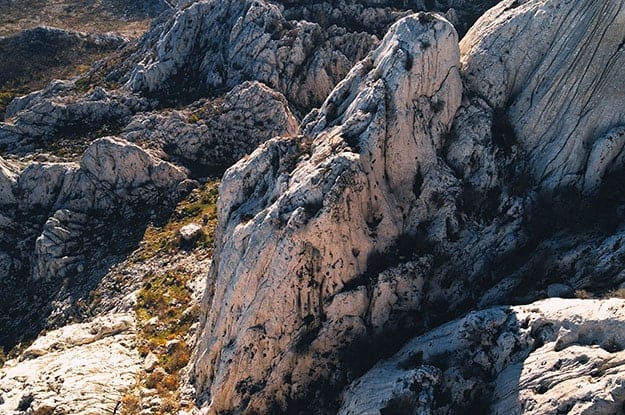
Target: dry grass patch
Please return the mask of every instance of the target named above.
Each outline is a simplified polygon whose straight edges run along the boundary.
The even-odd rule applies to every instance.
[[[172,254],[179,249],[180,241],[179,231],[183,226],[194,223],[202,226],[203,236],[200,240],[196,241],[196,248],[212,250],[215,228],[217,223],[216,206],[219,185],[219,181],[210,181],[200,188],[195,190],[177,206],[167,223],[161,226],[151,225],[145,231],[138,256],[139,260],[147,260],[156,256]]]
[[[191,355],[191,350],[185,339],[192,326],[199,318],[199,306],[192,304],[190,284],[194,276],[192,271],[182,266],[174,266],[168,269],[154,267],[144,274],[141,286],[136,295],[135,311],[139,322],[139,354],[144,357],[154,354],[159,362],[149,373],[144,373],[137,383],[137,390],[130,392],[126,401],[122,400],[120,414],[133,414],[135,400],[130,397],[137,397],[141,387],[154,391],[160,400],[160,406],[152,409],[152,413],[162,415],[174,413],[182,409],[179,387],[181,370],[188,365]],[[139,248],[133,255],[132,260],[152,264],[160,258],[174,255],[180,252],[179,228],[191,223],[197,223],[202,226],[203,234],[202,239],[196,242],[193,250],[208,256],[212,251],[213,236],[216,225],[216,204],[218,196],[218,181],[212,181],[193,191],[179,203],[167,223],[160,225],[151,225],[147,228]]]
[[[0,2],[0,36],[6,36],[34,26],[45,25],[91,33],[116,32],[131,37],[140,36],[149,26],[151,19],[161,11],[165,9],[164,4],[153,0],[136,0],[129,2],[118,0],[21,0],[17,1]]]

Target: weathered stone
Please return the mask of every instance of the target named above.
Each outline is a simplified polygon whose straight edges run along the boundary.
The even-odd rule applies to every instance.
[[[16,199],[13,192],[13,189],[17,181],[18,174],[16,166],[0,157],[0,206],[8,206],[16,204]]]
[[[109,129],[117,129],[136,112],[149,110],[154,106],[154,102],[120,90],[108,92],[99,87],[85,96],[79,96],[69,90],[70,86],[63,84],[63,95],[56,95],[59,91],[59,85],[54,83],[46,90],[32,93],[14,104],[10,109],[11,118],[6,122],[0,124],[0,149],[5,152],[22,155],[44,147],[48,144],[63,137],[78,138],[92,134],[106,126]]]
[[[202,227],[194,222],[181,228],[180,228],[179,232],[181,240],[181,242],[187,243],[191,243],[198,239],[203,234]]]
[[[89,216],[98,211],[99,221],[105,220],[117,211],[129,217],[136,214],[147,205],[152,206],[168,198],[165,194],[176,188],[177,184],[187,177],[184,171],[154,157],[139,147],[115,138],[101,138],[88,147],[80,161],[79,168],[56,165],[35,165],[24,171],[24,179],[19,182],[28,203],[36,202],[40,208],[59,209],[47,220],[35,245],[35,266],[32,273],[34,279],[55,277],[64,277],[77,272],[84,262],[85,244],[91,237]]]
[[[619,157],[624,141],[620,137],[625,120],[625,113],[620,110],[625,99],[625,84],[622,71],[618,69],[625,64],[625,56],[622,52],[622,41],[625,36],[625,9],[620,2],[598,3],[583,3],[564,0],[541,0],[527,1],[505,0],[483,15],[461,42],[463,73],[467,88],[486,100],[492,108],[502,110],[501,116],[507,118],[515,140],[527,153],[533,175],[542,188],[552,190],[572,186],[591,193],[595,189],[604,171],[622,167],[622,161]],[[609,133],[616,127],[621,127],[620,134]]]
[[[129,315],[121,314],[100,318],[88,323],[69,325],[41,336],[25,352],[26,361],[8,360],[0,370],[0,390],[3,390],[4,402],[0,403],[0,412],[9,415],[17,414],[29,408],[46,413],[47,408],[63,408],[64,413],[98,414],[112,412],[116,407],[123,393],[135,383],[135,378],[141,367],[141,359],[134,346],[134,319]]]
[[[572,287],[566,284],[555,283],[557,284],[550,284],[547,288],[547,296],[549,297],[572,298],[574,295],[574,291]]]
[[[349,379],[351,367],[340,354],[368,332],[363,319],[370,300],[365,292],[352,288],[374,263],[376,256],[386,254],[400,235],[414,233],[420,222],[432,219],[433,234],[445,233],[445,216],[452,204],[436,208],[429,202],[432,191],[453,188],[454,180],[437,158],[460,102],[461,86],[458,68],[459,54],[456,33],[448,22],[434,15],[422,14],[404,18],[392,27],[378,49],[355,67],[319,110],[306,121],[305,134],[314,138],[309,143],[306,138],[272,139],[226,172],[221,189],[215,262],[211,272],[216,278],[215,293],[205,314],[195,366],[198,388],[211,394],[211,412],[253,410],[264,412],[276,405],[285,411],[289,400],[305,399],[311,383],[318,381],[337,386]],[[389,297],[385,307],[394,307]],[[237,360],[236,367],[227,362]]]
[[[246,82],[234,88],[222,98],[197,105],[193,110],[175,111],[165,115],[161,114],[139,115],[134,117],[122,133],[125,138],[159,148],[168,154],[180,159],[199,171],[206,170],[218,173],[233,164],[245,155],[250,153],[261,143],[276,136],[297,134],[298,130],[297,122],[289,109],[286,99],[280,94],[257,82]]]
[[[183,74],[196,82],[195,89],[229,89],[246,80],[255,80],[265,83],[282,93],[299,108],[309,108],[322,102],[332,89],[346,74],[354,63],[365,55],[376,40],[366,33],[348,33],[345,29],[334,27],[324,30],[317,24],[305,21],[291,22],[284,19],[280,6],[264,1],[211,1],[195,2],[181,10],[163,27],[158,29],[162,34],[150,52],[133,70],[128,85],[133,91],[167,91],[181,86],[176,84]]]
[[[154,354],[151,351],[146,357],[144,361],[143,368],[146,372],[151,372],[155,369],[159,362],[158,357]]]
[[[623,346],[625,339],[625,301],[620,299],[604,300],[573,300],[551,299],[524,306],[502,307],[475,312],[413,339],[392,358],[379,363],[361,378],[353,382],[344,395],[340,414],[373,414],[392,409],[393,404],[400,403],[402,413],[456,413],[470,408],[484,410],[489,406],[491,414],[556,414],[565,411],[576,414],[589,413],[609,414],[618,412],[625,401],[625,392],[622,387]],[[430,372],[440,370],[435,386],[439,393],[425,400],[419,396],[429,388],[422,386],[422,371]]]

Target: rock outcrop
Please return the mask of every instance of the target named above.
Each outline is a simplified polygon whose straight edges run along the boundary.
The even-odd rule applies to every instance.
[[[572,187],[589,192],[595,191],[603,173],[608,170],[622,168],[623,128],[625,117],[622,106],[625,101],[625,90],[622,73],[619,69],[625,64],[623,41],[625,37],[625,5],[620,1],[601,4],[584,4],[567,1],[510,1],[502,2],[482,16],[461,43],[463,72],[467,89],[485,99],[492,108],[502,110],[500,117],[506,117],[514,133],[514,139],[526,152],[532,173],[542,188],[552,190]]]
[[[120,91],[107,91],[100,87],[83,96],[73,91],[73,84],[65,82],[54,82],[45,91],[39,91],[13,101],[7,109],[7,122],[0,124],[0,148],[3,152],[22,155],[37,149],[41,150],[60,138],[67,137],[82,139],[96,135],[103,130],[114,131],[124,125],[135,113],[148,110],[154,107],[156,102]]]
[[[254,410],[262,412],[287,409],[289,402],[305,399],[313,382],[326,384],[326,391],[349,380],[351,367],[341,354],[367,332],[366,315],[370,297],[358,281],[378,266],[379,257],[389,253],[398,237],[413,235],[421,222],[429,219],[444,232],[448,207],[434,206],[430,202],[432,191],[451,188],[454,180],[437,158],[460,101],[459,53],[456,32],[448,22],[429,13],[406,17],[395,24],[377,49],[355,67],[307,123],[304,137],[271,140],[225,173],[219,205],[220,218],[213,275],[217,278],[200,339],[196,373],[199,388],[209,392],[211,412]]]
[[[335,410],[339,388],[405,339],[406,333],[427,330],[478,304],[501,304],[514,297],[529,301],[549,294],[549,284],[566,283],[569,293],[585,284],[582,270],[570,272],[571,258],[601,240],[601,278],[614,282],[618,271],[606,265],[619,255],[607,252],[619,235],[596,237],[564,222],[550,228],[544,218],[558,218],[560,205],[549,211],[543,190],[564,190],[571,185],[587,192],[598,192],[606,173],[619,168],[621,111],[615,110],[623,99],[618,87],[601,97],[588,91],[589,103],[577,97],[561,100],[579,82],[609,79],[620,84],[623,78],[610,66],[621,58],[610,42],[594,47],[593,39],[603,33],[622,40],[618,23],[623,6],[537,0],[524,2],[504,1],[480,20],[461,42],[461,58],[456,48],[456,34],[442,18],[428,13],[407,17],[392,26],[377,48],[352,68],[319,108],[304,117],[301,136],[271,140],[227,171],[222,183],[215,259],[209,279],[216,282],[207,292],[195,368],[195,380],[201,402],[211,413],[257,411],[299,411],[299,402],[314,403],[319,413]],[[433,365],[410,372],[411,379],[394,386],[386,402],[406,395],[424,413],[436,402],[437,387],[449,374]],[[593,60],[574,59],[573,65],[559,65],[561,49],[540,43],[528,54],[513,53],[510,45],[524,45],[542,29],[530,16],[537,11],[545,21],[557,21],[548,34],[566,50],[569,38],[581,40],[575,56],[593,55]],[[488,405],[492,397],[469,381],[439,406],[453,408]],[[562,170],[549,177],[536,169],[548,152],[562,159]],[[577,104],[587,105],[588,124],[577,130],[565,114]],[[547,275],[550,268],[542,269],[533,288],[526,285],[546,250],[559,274]],[[551,91],[552,95],[534,94],[535,106],[523,107],[521,102],[539,84]],[[597,130],[598,147],[594,151],[585,134]],[[415,381],[422,396],[411,395]],[[581,21],[598,31],[583,31]],[[556,245],[568,238],[577,238],[568,245]],[[591,168],[574,164],[577,157]],[[544,129],[538,136],[526,129]],[[499,362],[497,374],[509,363]],[[606,13],[616,19],[596,19]],[[558,152],[565,141],[571,146]]]
[[[26,166],[3,163],[0,182],[2,186],[2,205],[9,207],[3,213],[0,229],[2,234],[0,280],[2,295],[0,321],[4,330],[1,341],[14,342],[23,329],[36,331],[47,318],[60,324],[73,310],[61,310],[60,315],[52,316],[52,301],[64,301],[81,290],[85,296],[97,281],[98,273],[92,268],[111,255],[133,247],[132,232],[141,232],[141,227],[155,212],[150,209],[165,210],[178,199],[178,185],[188,177],[186,171],[161,160],[137,146],[117,138],[109,137],[96,140],[85,151],[79,163],[31,163]],[[127,230],[129,224],[135,226],[134,230]],[[37,301],[38,307],[33,306],[33,301]]]
[[[497,2],[493,0],[471,2],[462,0],[446,1],[332,1],[245,1],[241,2],[206,0],[192,3],[182,8],[166,23],[154,29],[136,56],[138,63],[130,73],[127,85],[131,90],[174,95],[181,90],[213,94],[228,90],[246,80],[260,81],[286,96],[290,103],[303,114],[322,103],[337,83],[343,79],[355,63],[375,47],[391,25],[400,18],[417,11],[436,10],[445,13],[464,32],[479,15]]]
[[[0,373],[0,413],[112,412],[138,369],[164,374],[165,362],[156,354],[183,351],[175,371],[194,353],[179,390],[166,392],[182,402],[195,393],[199,413],[496,413],[618,413],[624,406],[622,366],[625,337],[624,300],[536,300],[547,297],[621,296],[625,281],[625,192],[620,175],[625,163],[624,75],[625,2],[620,1],[504,0],[481,17],[459,43],[459,37],[495,0],[362,1],[184,0],[159,17],[143,38],[76,81],[55,81],[47,88],[12,101],[0,131],[0,346],[9,348],[39,332],[107,313],[94,321],[46,333]],[[122,315],[140,303],[152,303],[148,290],[164,281],[187,286],[167,272],[200,274],[210,261],[214,188],[173,213],[174,222],[128,258],[151,221],[147,238],[179,198],[208,177],[225,171],[220,191],[213,261],[208,275],[199,324],[191,296],[162,305],[186,321],[173,340],[160,341],[142,363],[134,354],[134,323]],[[86,398],[68,402],[57,395],[80,389],[80,375],[65,366],[70,359],[83,365]],[[103,392],[96,359],[119,366],[119,379]],[[167,328],[155,315],[139,328]],[[168,403],[158,398],[142,407],[146,412]],[[119,357],[101,354],[103,346],[119,348]],[[139,252],[149,246],[154,256],[144,262]],[[147,283],[141,278],[159,268]]]
[[[473,312],[410,341],[393,357],[378,364],[346,389],[339,414],[413,413],[434,414],[472,412],[499,414],[580,414],[585,413],[612,414],[620,412],[625,401],[623,372],[625,335],[624,319],[625,301],[621,299],[601,300],[575,300],[551,299],[523,306],[503,307]]]
[[[124,129],[121,135],[129,140],[141,143],[147,146],[155,146],[170,156],[177,158],[190,167],[215,172],[221,172],[255,149],[260,143],[277,136],[298,134],[298,124],[291,112],[285,98],[280,94],[257,82],[245,82],[227,93],[223,98],[195,104],[185,111],[174,111],[169,114],[158,113],[147,115],[143,114],[135,116]]]
[[[228,90],[246,80],[257,80],[282,93],[299,108],[308,109],[321,103],[334,87],[347,73],[356,61],[362,58],[376,41],[366,33],[349,33],[343,28],[334,27],[324,30],[317,24],[304,21],[288,21],[283,17],[281,7],[266,1],[219,1],[211,0],[195,2],[178,11],[175,16],[159,30],[162,36],[155,38],[156,44],[144,46],[140,53],[144,56],[146,47],[150,48],[148,54],[133,70],[127,85],[131,90],[163,93],[168,94],[180,89],[217,91]]]
[[[95,216],[96,223],[101,224],[116,216],[130,221],[143,206],[156,206],[169,199],[177,199],[174,192],[178,183],[182,182],[186,177],[183,171],[165,162],[156,159],[139,147],[114,138],[101,138],[90,145],[82,156],[79,168],[57,176],[63,182],[48,184],[58,190],[53,208],[56,212],[45,222],[41,235],[37,238],[35,246],[35,267],[33,273],[33,279],[65,276],[69,273],[78,270],[84,262],[81,250],[88,244],[90,223],[89,215]],[[37,192],[42,185],[47,186],[40,175],[36,181],[28,181],[38,187],[34,189],[28,189],[30,194]],[[172,192],[174,197],[166,196],[166,192]],[[41,170],[47,166],[40,166]]]
[[[127,314],[112,314],[86,323],[69,325],[41,336],[22,353],[22,360],[8,360],[0,370],[0,413],[9,415],[29,413],[42,414],[90,414],[115,413],[124,394],[135,383],[136,375],[140,372],[142,360],[136,349],[134,316]]]

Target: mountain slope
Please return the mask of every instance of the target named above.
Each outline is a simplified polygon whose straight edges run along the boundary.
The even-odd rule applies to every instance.
[[[44,89],[11,101],[0,129],[0,334],[12,358],[0,372],[1,379],[11,379],[11,395],[0,399],[0,409],[11,414],[39,410],[62,413],[65,402],[21,380],[20,369],[43,365],[51,377],[68,372],[67,357],[84,349],[72,343],[72,333],[111,316],[130,316],[129,329],[98,340],[124,343],[131,358],[119,368],[136,376],[137,381],[100,390],[107,408],[122,413],[279,413],[570,413],[619,413],[625,403],[620,374],[624,334],[621,300],[603,298],[622,295],[624,258],[623,124],[625,95],[622,71],[625,1],[584,3],[567,0],[441,1],[201,1],[185,1],[156,19],[147,34],[77,79],[53,82]],[[52,339],[70,347],[61,354],[44,346]],[[216,211],[214,179],[221,180]]]

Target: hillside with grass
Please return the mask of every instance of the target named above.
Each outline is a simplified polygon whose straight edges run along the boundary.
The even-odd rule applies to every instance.
[[[0,36],[8,36],[24,30],[40,26],[50,26],[78,32],[95,33],[114,32],[127,37],[139,37],[149,26],[151,19],[170,7],[166,0],[139,0],[135,1],[109,0],[0,0]]]

